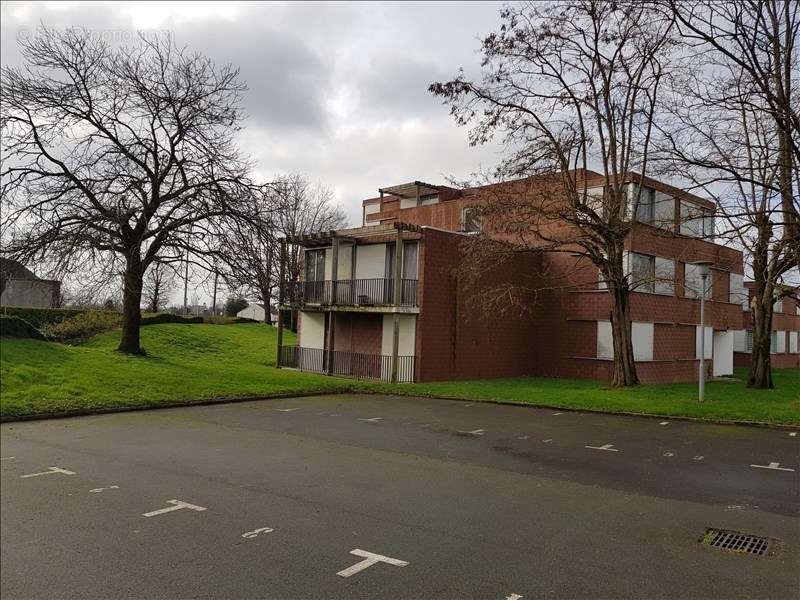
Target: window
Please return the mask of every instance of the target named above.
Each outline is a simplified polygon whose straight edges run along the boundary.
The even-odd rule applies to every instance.
[[[320,249],[318,250],[308,250],[305,254],[305,281],[325,281],[325,249]]]
[[[433,194],[420,195],[420,205],[427,205],[434,204],[438,203],[439,197],[438,199],[438,194],[435,193]]]
[[[730,273],[729,298],[729,302],[733,304],[740,304],[745,311],[749,308],[748,299],[748,292],[743,283],[743,275],[734,273]]]
[[[463,209],[462,216],[462,232],[476,233],[481,231],[480,213],[478,207],[468,207]]]
[[[745,351],[749,353],[752,352],[753,348],[753,330],[747,330],[746,333],[746,338]]]
[[[708,268],[704,266],[688,263],[685,266],[684,289],[684,296],[692,298],[700,298],[701,293],[706,292],[703,294],[706,299],[712,298],[712,275],[710,272],[706,278],[706,283],[705,290],[703,290],[703,281],[702,276],[703,270]]]
[[[654,290],[656,294],[670,295],[674,295],[675,291],[674,281],[675,275],[675,263],[671,260],[659,257],[655,257],[655,281]]]
[[[613,341],[611,323],[608,321],[597,321],[597,358],[602,359],[613,359]]]
[[[632,342],[635,361],[653,361],[654,323],[632,322]]]
[[[655,271],[655,257],[633,252],[629,252],[630,270],[630,276],[631,288],[633,291],[654,293]]]
[[[667,194],[656,191],[654,198],[654,211],[653,225],[662,229],[673,230],[675,218],[675,199]]]
[[[635,361],[653,361],[654,323],[633,322],[631,334]],[[613,359],[613,337],[611,323],[608,321],[597,321],[597,358],[610,360]]]
[[[403,268],[402,277],[405,279],[418,279],[418,242],[403,242]]]
[[[706,326],[705,328],[705,335],[703,353],[705,359],[712,359],[713,329],[714,328]],[[698,324],[696,327],[696,359],[700,359],[701,353],[701,328]]]
[[[790,331],[789,334],[789,352],[793,354],[800,353],[800,332],[796,331]]]
[[[771,353],[776,354],[774,353],[781,354],[786,352],[786,331],[771,331]]]
[[[681,201],[680,206],[680,233],[694,237],[703,238],[713,238],[714,232],[714,218],[711,212],[693,204]]]
[[[628,187],[631,194],[630,207],[636,207],[636,212],[635,219],[639,222],[649,224],[653,224],[654,210],[654,190],[639,186],[636,184],[632,184]]]
[[[782,313],[783,311],[782,304],[783,306],[783,302],[782,300],[778,300],[774,302],[773,307],[773,313]]]
[[[747,332],[744,330],[734,330],[734,352],[743,353],[747,351]]]

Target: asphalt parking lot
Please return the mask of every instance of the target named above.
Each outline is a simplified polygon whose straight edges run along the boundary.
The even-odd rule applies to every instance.
[[[581,413],[419,398],[343,395],[274,400],[8,424],[2,425],[1,542],[0,592],[4,598],[456,598],[797,598],[800,580],[800,437],[796,431]],[[698,543],[709,526],[778,539],[771,557],[735,554]]]

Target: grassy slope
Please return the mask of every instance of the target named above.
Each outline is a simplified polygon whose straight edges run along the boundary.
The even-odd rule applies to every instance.
[[[179,400],[196,400],[227,396],[254,396],[288,392],[305,392],[346,387],[348,381],[274,368],[276,335],[274,328],[255,324],[226,325],[184,324],[162,324],[142,328],[142,344],[149,354],[145,357],[130,357],[113,352],[119,341],[119,331],[104,333],[82,345],[74,346],[24,339],[2,338],[0,345],[0,414],[6,416],[108,407],[165,404]]]
[[[401,387],[402,393],[482,400],[496,400],[613,412],[629,412],[741,421],[780,423],[800,425],[800,369],[781,369],[773,371],[776,390],[754,390],[746,388],[743,381],[746,372],[737,369],[738,380],[707,382],[705,400],[702,404],[697,401],[697,384],[644,385],[627,389],[611,389],[603,382],[584,380],[524,378],[415,384]],[[391,392],[391,386],[379,386]]]
[[[228,325],[166,324],[142,327],[142,338],[148,357],[129,357],[113,352],[119,340],[119,331],[102,334],[79,347],[25,339],[2,338],[0,345],[0,414],[7,416],[126,406],[156,405],[229,396],[260,396],[279,393],[302,393],[324,390],[357,390],[453,397],[480,400],[497,400],[614,412],[631,412],[748,421],[800,424],[800,370],[775,370],[776,390],[747,390],[741,381],[709,382],[706,403],[696,402],[696,384],[645,386],[623,390],[608,389],[602,381],[527,378],[447,382],[392,386],[274,369],[276,335],[274,328],[253,324]],[[286,341],[292,343],[291,333]]]

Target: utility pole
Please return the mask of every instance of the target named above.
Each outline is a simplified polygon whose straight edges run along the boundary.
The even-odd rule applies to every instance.
[[[214,271],[213,296],[212,302],[213,306],[212,305],[213,316],[217,316],[217,296],[218,276],[218,272],[217,267],[215,262]]]

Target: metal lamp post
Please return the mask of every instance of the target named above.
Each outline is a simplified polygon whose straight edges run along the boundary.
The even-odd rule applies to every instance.
[[[705,303],[705,296],[707,288],[707,282],[709,275],[709,265],[713,263],[709,261],[700,261],[693,263],[701,268],[701,276],[702,286],[700,296],[700,348],[699,371],[699,402],[704,402],[705,374],[705,325],[704,321]]]

